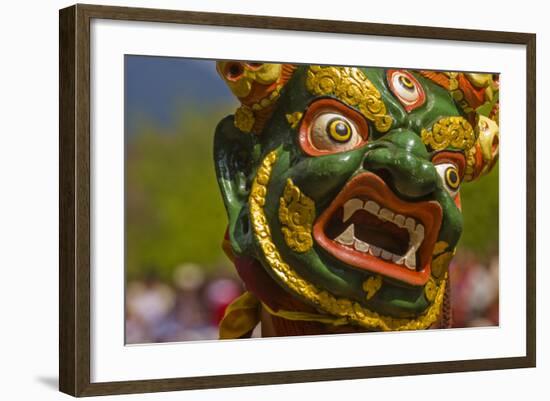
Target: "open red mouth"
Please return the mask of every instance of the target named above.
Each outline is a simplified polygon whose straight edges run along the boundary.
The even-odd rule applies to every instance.
[[[442,209],[436,201],[409,202],[399,199],[380,177],[372,173],[364,173],[355,177],[345,185],[343,189],[316,221],[313,228],[314,237],[318,244],[335,257],[350,266],[374,272],[413,285],[424,285],[430,276],[432,254],[439,231],[442,218]]]

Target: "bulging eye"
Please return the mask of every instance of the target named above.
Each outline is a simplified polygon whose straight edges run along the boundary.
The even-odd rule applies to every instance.
[[[310,139],[311,144],[317,150],[321,152],[338,152],[350,150],[354,148],[363,142],[363,138],[358,133],[357,128],[353,122],[341,114],[330,112],[319,114],[311,124]]]
[[[407,112],[410,112],[424,104],[425,100],[425,94],[421,85],[411,73],[403,70],[388,70],[387,77],[388,84],[391,90],[403,106]]]
[[[354,132],[354,128],[347,119],[339,116],[333,118],[327,122],[325,129],[329,137],[334,141],[338,143],[345,143],[350,141]]]
[[[445,188],[453,198],[457,195],[461,182],[460,173],[458,169],[454,164],[450,163],[443,163],[435,165],[436,169],[441,178],[443,184]]]
[[[312,156],[318,156],[349,151],[361,146],[367,142],[369,129],[365,118],[358,112],[352,109],[346,105],[333,99],[321,99],[314,102],[309,106],[300,126],[299,139],[302,149],[308,154]]]

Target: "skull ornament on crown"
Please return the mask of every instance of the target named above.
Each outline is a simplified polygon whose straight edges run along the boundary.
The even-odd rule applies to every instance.
[[[241,103],[235,114],[222,119],[216,130],[214,148],[217,177],[228,217],[228,226],[223,245],[244,283],[247,291],[229,306],[220,325],[220,338],[248,337],[260,321],[263,336],[270,336],[422,329],[451,326],[448,267],[462,232],[460,186],[490,171],[498,157],[498,77],[494,75],[374,68],[254,63],[230,61],[217,63],[217,71]]]

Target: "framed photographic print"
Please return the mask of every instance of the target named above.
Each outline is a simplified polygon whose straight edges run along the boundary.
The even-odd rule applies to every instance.
[[[83,5],[60,10],[60,391],[76,396],[83,396],[532,367],[536,361],[535,266],[535,34]]]

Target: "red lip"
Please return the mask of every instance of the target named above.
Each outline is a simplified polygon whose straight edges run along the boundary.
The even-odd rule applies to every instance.
[[[427,281],[431,272],[432,253],[439,233],[442,217],[442,210],[439,204],[434,201],[408,202],[401,199],[390,189],[380,177],[372,173],[363,173],[350,180],[329,206],[316,221],[313,228],[313,235],[318,244],[332,255],[343,262],[352,267],[373,272],[416,286],[423,286]],[[382,208],[388,209],[394,213],[414,219],[416,223],[424,226],[424,238],[416,253],[416,270],[411,270],[403,265],[366,253],[355,250],[352,246],[342,244],[327,236],[327,229],[330,229],[330,223],[339,217],[345,203],[354,197],[364,201],[370,200],[375,202]],[[400,236],[395,230],[406,231],[392,222],[385,222],[378,225],[395,225],[395,229],[383,234],[388,238]],[[377,228],[377,230],[384,230],[383,226]],[[378,217],[373,217],[382,222]]]

